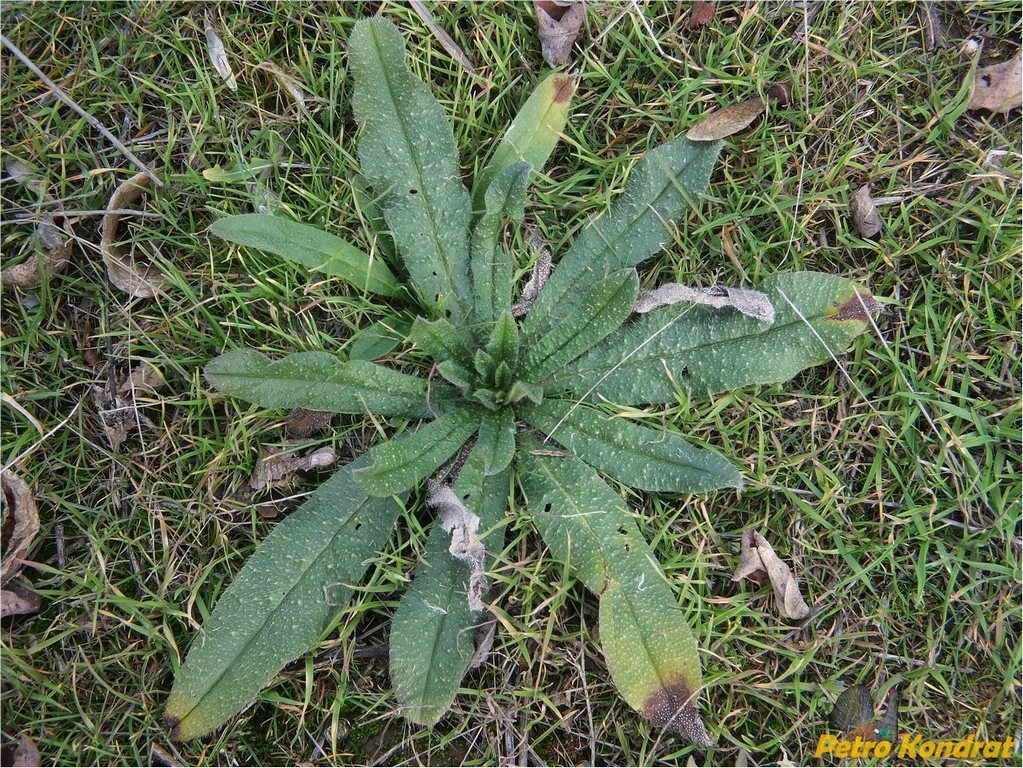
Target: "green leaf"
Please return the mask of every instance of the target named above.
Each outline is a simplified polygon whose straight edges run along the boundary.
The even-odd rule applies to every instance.
[[[525,163],[517,163],[503,170],[493,181],[486,193],[485,211],[477,223],[472,235],[471,250],[471,267],[473,284],[475,320],[484,327],[511,307],[514,266],[509,255],[499,243],[500,228],[505,216],[519,222],[523,219],[526,190],[532,167]]]
[[[681,137],[647,153],[632,170],[625,192],[605,214],[588,223],[559,263],[525,319],[523,333],[527,345],[534,344],[575,314],[587,290],[606,275],[637,265],[657,252],[672,238],[676,223],[687,206],[706,189],[721,142],[692,142]]]
[[[556,375],[547,390],[567,390],[593,402],[604,400],[621,404],[667,403],[676,401],[679,392],[713,393],[750,385],[787,381],[802,370],[843,353],[869,325],[869,316],[880,307],[869,294],[850,280],[822,273],[785,273],[766,279],[760,289],[771,299],[776,311],[775,323],[769,327],[737,313],[721,313],[711,308],[691,305],[662,307],[631,322]]]
[[[483,416],[475,448],[483,457],[485,473],[489,476],[503,472],[510,464],[514,456],[515,448],[515,412],[510,408],[503,408],[497,411],[488,411]]]
[[[451,360],[466,368],[472,366],[473,354],[471,350],[472,340],[468,335],[445,319],[441,318],[433,321],[427,321],[421,318],[415,319],[409,339],[437,361]]]
[[[391,263],[399,263],[396,246],[387,225],[379,200],[374,196],[362,174],[355,174],[352,178],[353,195],[357,206],[365,218],[380,250]]]
[[[210,230],[216,236],[233,243],[262,250],[303,265],[309,269],[338,277],[360,289],[387,296],[396,296],[399,291],[399,284],[387,266],[344,240],[314,227],[277,216],[258,214],[241,214],[220,219],[211,225]]]
[[[661,429],[651,429],[623,419],[610,416],[589,406],[562,400],[547,399],[541,406],[522,407],[519,412],[526,421],[575,454],[586,463],[624,484],[641,490],[680,493],[700,493],[726,487],[742,487],[742,477],[729,461],[714,451],[695,447],[682,438]]]
[[[448,553],[452,536],[436,523],[428,539],[425,555],[416,570],[411,586],[401,599],[392,622],[390,640],[390,666],[392,683],[403,713],[411,722],[433,726],[450,707],[474,653],[473,630],[480,622],[480,616],[469,609],[466,597],[468,574],[467,566]],[[479,535],[489,553],[501,552],[505,529],[500,524],[508,504],[509,474],[487,475],[484,470],[485,458],[476,444],[452,489],[480,519]],[[494,559],[488,555],[488,568]]]
[[[500,316],[494,326],[487,347],[487,352],[493,361],[506,364],[511,371],[515,370],[518,363],[519,345],[518,327],[510,312],[505,310]]]
[[[702,684],[698,645],[670,588],[658,575],[652,560],[643,563],[636,558],[631,558],[617,569],[600,598],[599,623],[600,642],[613,680],[624,699],[652,723],[676,732],[698,747],[706,749],[714,745],[698,712],[698,698]]]
[[[549,456],[535,440],[517,453],[518,475],[533,521],[553,556],[568,564],[571,570],[589,589],[600,596],[600,638],[613,680],[627,702],[656,724],[676,729],[700,747],[711,745],[696,707],[696,695],[703,686],[698,647],[656,558],[619,496],[578,458]]]
[[[382,549],[403,505],[390,498],[369,498],[358,486],[351,475],[361,460],[342,468],[299,508],[276,526],[219,600],[201,635],[196,637],[177,676],[166,707],[165,719],[175,739],[190,740],[207,734],[252,702],[265,684],[285,665],[313,647],[333,617],[344,607],[352,592],[352,585],[360,583],[373,556]]]
[[[349,40],[349,55],[355,80],[353,104],[356,117],[362,129],[358,152],[364,176],[379,196],[384,215],[414,285],[426,304],[442,311],[457,325],[467,319],[472,296],[469,275],[468,229],[472,213],[468,193],[462,184],[453,134],[447,116],[426,85],[414,75],[405,63],[403,37],[391,22],[381,17],[358,21]]]
[[[433,475],[440,466],[461,448],[477,428],[480,418],[478,413],[467,409],[458,409],[445,414],[412,432],[391,439],[374,447],[369,454],[373,462],[369,467],[359,470],[356,476],[363,488],[373,496],[384,496],[401,493],[411,488],[422,480]]]
[[[484,198],[497,177],[506,169],[518,162],[525,161],[538,170],[543,168],[561,136],[567,121],[571,100],[578,83],[574,77],[563,74],[552,74],[539,84],[521,108],[496,149],[488,165],[477,175],[472,194],[474,210],[479,211],[484,209]]]
[[[615,273],[592,286],[574,307],[571,313],[561,317],[560,323],[532,343],[526,345],[527,350],[522,369],[524,375],[534,382],[542,382],[545,378],[576,358],[618,328],[631,312],[638,294],[638,278],[634,268]]]
[[[349,359],[371,362],[388,354],[392,351],[408,337],[411,331],[413,320],[407,316],[397,315],[391,315],[358,332],[353,338],[348,353]]]
[[[221,392],[269,408],[302,408],[339,413],[423,418],[432,416],[458,395],[455,391],[440,383],[433,383],[368,362],[355,360],[346,362],[327,352],[309,352],[295,353],[275,362],[255,350],[240,349],[226,352],[208,363],[204,372],[206,379]]]

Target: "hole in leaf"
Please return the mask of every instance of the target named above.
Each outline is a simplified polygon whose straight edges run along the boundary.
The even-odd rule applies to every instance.
[[[409,191],[409,195],[414,195],[418,194],[418,189],[414,188],[410,188]]]
[[[544,512],[546,513],[550,513],[552,509],[552,504],[548,502],[548,503],[545,504],[544,508]]]

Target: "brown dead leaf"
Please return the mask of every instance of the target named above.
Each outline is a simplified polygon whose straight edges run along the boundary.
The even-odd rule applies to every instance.
[[[721,139],[734,134],[748,127],[754,120],[766,111],[766,103],[761,97],[755,97],[710,113],[688,131],[685,137],[692,141],[711,141]]]
[[[538,254],[528,279],[522,290],[520,300],[513,305],[511,309],[512,316],[517,318],[526,315],[551,275],[552,269],[552,258],[550,250],[538,229],[531,233],[529,244],[531,249]]]
[[[0,585],[5,584],[22,569],[22,559],[27,555],[39,530],[39,519],[37,509],[31,489],[22,479],[9,470],[2,470],[0,477],[2,510],[0,532],[3,553],[0,559]]]
[[[883,224],[882,220],[878,212],[874,201],[870,194],[869,185],[864,185],[857,190],[850,199],[850,210],[854,225],[858,233],[865,238],[871,238],[881,231]]]
[[[30,614],[38,612],[41,606],[41,597],[22,583],[20,578],[8,583],[4,588],[0,589],[0,618],[9,616]]]
[[[715,3],[710,0],[693,0],[691,4],[691,10],[689,19],[687,23],[687,29],[692,30],[708,26],[714,18],[715,12]]]
[[[108,203],[101,227],[101,252],[107,268],[108,277],[115,286],[135,297],[149,298],[155,296],[159,289],[160,277],[156,270],[151,266],[136,268],[129,253],[116,244],[119,224],[124,215],[118,212],[127,209],[144,194],[153,180],[147,172],[140,172],[124,182],[115,190]]]
[[[49,220],[45,220],[39,224],[37,235],[43,254],[43,259],[34,258],[0,271],[0,283],[6,288],[34,289],[40,286],[44,277],[59,274],[70,259],[73,252],[74,244],[72,240],[64,240],[60,234],[61,230]]]
[[[333,413],[306,409],[299,407],[290,410],[286,423],[286,432],[289,437],[295,439],[302,439],[310,437],[331,421],[334,415]]]
[[[799,592],[798,584],[789,567],[777,557],[772,547],[762,535],[755,531],[749,530],[743,533],[740,548],[740,561],[732,578],[734,582],[748,577],[761,587],[768,580],[773,587],[777,607],[782,616],[789,619],[800,620],[809,616],[810,610]]]
[[[546,62],[554,68],[568,64],[572,48],[578,35],[585,16],[585,6],[583,0],[567,2],[563,0],[534,0],[534,7],[537,13],[542,54]]]
[[[41,759],[37,748],[32,739],[26,735],[20,734],[17,744],[5,745],[2,750],[2,765],[14,768],[39,768],[41,764]]]
[[[970,100],[968,106],[970,110],[982,109],[998,113],[1005,113],[1023,107],[1023,50],[1010,60],[1002,63],[979,68],[976,71]]]

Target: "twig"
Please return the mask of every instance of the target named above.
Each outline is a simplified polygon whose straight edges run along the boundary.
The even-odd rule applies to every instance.
[[[104,135],[113,146],[140,169],[148,175],[158,187],[162,187],[163,183],[150,168],[128,149],[106,128],[99,121],[84,110],[50,79],[14,44],[4,35],[0,32],[0,42],[7,48],[52,91],[55,96],[85,119],[90,125]]]

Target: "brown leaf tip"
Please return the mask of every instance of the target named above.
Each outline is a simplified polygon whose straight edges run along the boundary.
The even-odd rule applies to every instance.
[[[882,306],[870,293],[857,291],[853,296],[838,306],[837,310],[833,317],[834,320],[845,321],[855,321],[867,323],[882,310]]]
[[[690,703],[694,698],[688,686],[684,682],[680,681],[665,686],[657,690],[648,697],[640,710],[643,716],[652,723],[663,727],[680,735],[697,748],[705,750],[713,747],[714,743],[707,731],[702,719],[694,706]]]
[[[576,88],[575,78],[571,76],[559,76],[554,80],[555,90],[553,100],[555,104],[560,104],[568,102],[572,97]]]
[[[162,721],[163,726],[167,729],[172,740],[177,741],[181,740],[181,718],[167,714],[164,714]]]

